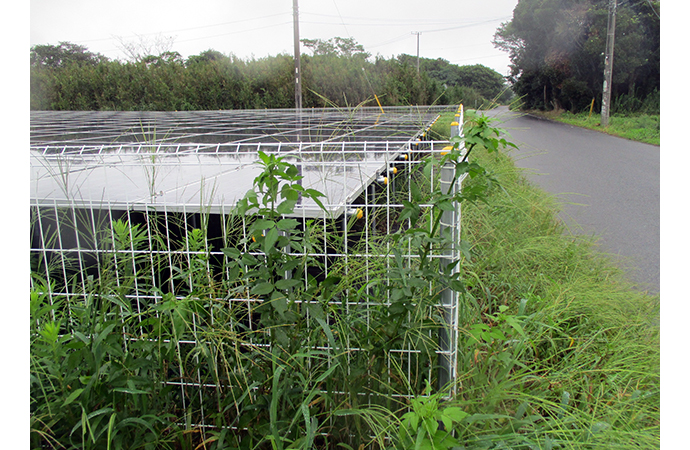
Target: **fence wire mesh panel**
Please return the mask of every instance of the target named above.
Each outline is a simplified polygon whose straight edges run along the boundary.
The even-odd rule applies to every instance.
[[[460,207],[444,205],[437,231],[433,192],[449,190],[447,168],[433,163],[453,145],[446,141],[427,141],[426,134],[440,112],[453,109],[439,108],[388,108],[384,115],[378,109],[285,111],[227,111],[184,113],[156,113],[32,112],[31,157],[31,286],[68,319],[60,324],[62,333],[71,333],[88,304],[111,317],[125,347],[133,348],[155,339],[165,397],[178,406],[179,419],[196,426],[248,427],[257,415],[269,414],[278,388],[310,390],[309,407],[325,401],[352,406],[397,401],[422,393],[428,383],[438,387],[456,379],[458,293],[428,273],[459,259]],[[275,192],[256,184],[272,162]],[[426,248],[421,236],[433,231],[436,237]]]

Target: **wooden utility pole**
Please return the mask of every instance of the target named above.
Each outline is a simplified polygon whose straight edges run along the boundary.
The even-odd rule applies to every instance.
[[[300,45],[299,32],[299,17],[298,0],[293,0],[294,47],[295,71],[295,106],[297,110],[302,110],[302,94],[301,71]]]
[[[601,114],[601,127],[607,127],[609,123],[611,96],[612,74],[616,20],[617,0],[610,0],[609,7],[605,60],[604,77]]]
[[[414,31],[410,33],[417,36],[417,72],[419,76],[420,70],[420,64],[419,47],[419,43],[421,32],[416,32]]]

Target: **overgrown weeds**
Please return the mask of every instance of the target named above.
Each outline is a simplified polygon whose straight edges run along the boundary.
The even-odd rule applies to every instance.
[[[590,239],[568,235],[557,219],[553,199],[526,181],[507,155],[491,156],[479,153],[476,158],[501,181],[501,187],[494,188],[487,203],[467,205],[463,212],[465,238],[472,242],[473,260],[462,266],[469,285],[466,297],[474,308],[465,328],[465,352],[460,364],[463,388],[458,402],[466,412],[478,414],[484,419],[468,425],[463,431],[468,448],[556,448],[630,448],[659,446],[659,337],[658,318],[659,298],[635,291],[606,257],[598,253]]]
[[[508,157],[495,151],[506,144],[486,118],[477,117],[465,129],[466,154],[458,146],[441,159],[433,157],[420,164],[414,178],[420,181],[395,218],[399,227],[392,235],[371,237],[364,254],[382,253],[380,258],[353,257],[332,263],[321,257],[330,248],[342,253],[342,233],[330,230],[325,240],[313,239],[315,223],[288,217],[300,199],[309,198],[319,205],[321,193],[303,188],[296,167],[278,155],[261,153],[262,174],[237,210],[225,218],[226,235],[219,246],[200,228],[180,229],[171,238],[153,214],[142,225],[115,219],[103,233],[97,276],[76,271],[59,284],[59,266],[34,260],[31,295],[31,438],[33,447],[74,448],[232,448],[236,449],[341,448],[421,449],[650,448],[659,446],[659,360],[658,299],[629,289],[619,272],[583,238],[568,236],[557,220],[552,200],[525,181]],[[439,332],[446,326],[439,296],[449,288],[459,293],[458,378],[443,390],[437,388]],[[451,243],[438,232],[441,214],[455,200],[463,203],[463,259],[445,264],[440,252]],[[467,174],[461,191],[444,190],[427,178],[449,163],[454,181]],[[435,126],[442,128],[453,119],[451,114]],[[422,196],[421,184],[437,187]]]

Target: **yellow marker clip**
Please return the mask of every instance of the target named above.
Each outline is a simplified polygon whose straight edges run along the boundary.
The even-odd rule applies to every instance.
[[[357,219],[361,219],[363,216],[363,210],[361,208],[357,208],[356,213],[356,217]]]
[[[363,216],[363,211],[361,208],[358,208],[354,209],[349,209],[346,213],[350,216],[355,216],[356,219],[361,219]]]
[[[440,156],[441,154],[442,156],[447,154],[454,148],[451,146],[447,146],[442,149],[444,150],[440,152]]]

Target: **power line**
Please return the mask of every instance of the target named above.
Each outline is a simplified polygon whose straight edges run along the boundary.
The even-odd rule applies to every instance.
[[[457,29],[466,28],[493,22],[509,19],[511,16],[505,16],[503,17],[497,18],[479,22],[475,22],[467,24],[451,27],[438,29],[426,30],[422,31],[425,33],[437,32],[448,31]]]
[[[231,25],[259,20],[264,20],[269,18],[288,15],[285,13],[279,13],[266,16],[252,18],[220,23],[180,29],[146,33],[128,36],[130,38],[142,36],[150,36],[167,33],[172,33],[190,31],[211,28]],[[80,42],[90,42],[103,41],[112,39],[112,36],[107,38],[103,38],[80,40]],[[260,27],[259,29],[263,29],[267,27]],[[285,24],[282,23],[278,25]],[[217,36],[215,35],[210,37]]]
[[[461,62],[472,61],[482,59],[486,59],[499,57],[506,56],[503,54],[498,54],[496,55],[491,55],[481,56],[470,58],[459,60],[454,60],[448,62],[453,64]]]
[[[175,40],[175,44],[189,42],[197,41],[216,38],[237,34],[248,33],[265,29],[274,28],[277,26],[289,25],[293,22],[282,22],[278,24],[265,25],[266,26],[249,29],[240,30],[224,33],[194,38],[190,38],[181,40]],[[122,49],[116,48],[114,49],[104,50],[104,52],[118,51]],[[85,42],[84,40],[79,42]]]
[[[406,33],[390,40],[379,43],[374,45],[370,45],[366,47],[369,48],[369,49],[386,45],[403,40],[404,39],[408,39],[409,35],[409,34]]]
[[[208,39],[236,34],[248,33],[250,32],[257,31],[265,29],[274,28],[277,26],[288,25],[293,23],[289,21],[287,22],[283,22],[276,24],[272,24],[260,27],[235,31],[219,34],[209,36],[205,36],[196,38],[192,38],[181,40],[175,42],[188,42],[198,40]]]
[[[430,20],[417,18],[411,19],[391,19],[379,17],[350,17],[338,15],[338,16],[326,14],[312,13],[306,12],[302,14],[304,15],[322,17],[328,17],[337,18],[341,20],[345,19],[357,21],[372,22],[367,24],[363,23],[358,25],[369,26],[373,25],[380,26],[404,26],[417,25],[421,22],[429,24],[454,24],[458,22],[458,20]]]
[[[341,22],[343,26],[348,37],[352,37],[352,36],[349,32],[345,23],[342,16],[341,17],[340,11],[335,0],[333,0],[333,3],[335,7]]]
[[[382,23],[378,22],[366,23],[360,23],[344,22],[342,19],[338,25],[343,25],[347,29],[347,25],[358,27],[408,27],[412,25],[418,26],[426,24],[422,21],[418,21],[407,23]],[[484,24],[506,20],[510,18],[508,15],[501,17],[490,19],[484,21],[472,22],[454,26],[441,28],[423,30],[424,33],[435,32],[440,32],[471,27]],[[334,22],[312,21],[301,21],[304,23],[318,25],[334,25]]]

